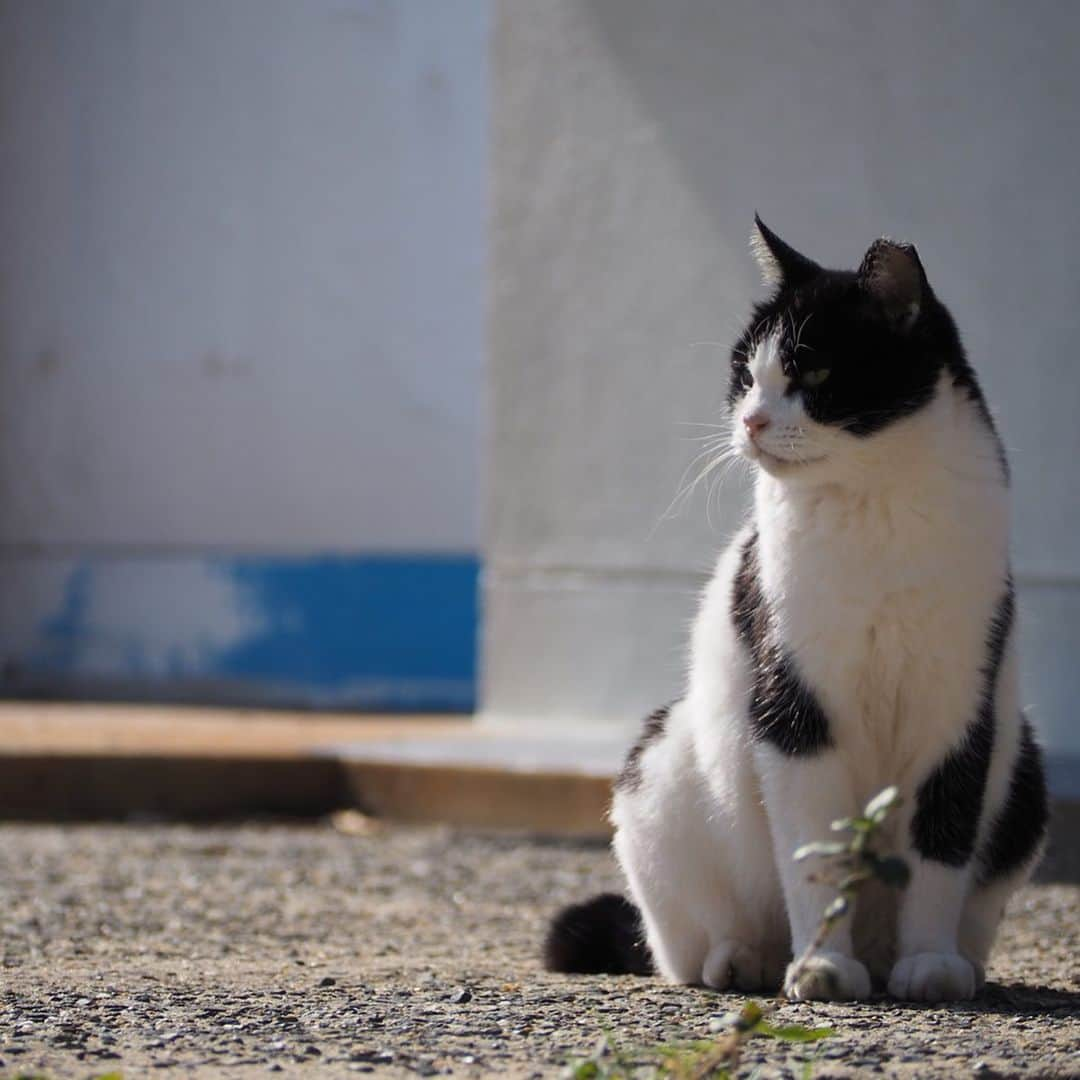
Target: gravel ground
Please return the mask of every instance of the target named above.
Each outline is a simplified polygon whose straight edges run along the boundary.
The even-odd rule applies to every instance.
[[[0,1077],[41,1070],[56,1080],[120,1071],[127,1080],[149,1076],[215,1077],[388,1075],[555,1076],[570,1057],[589,1053],[606,1027],[627,1047],[709,1036],[710,1024],[739,1003],[739,997],[664,985],[655,979],[557,976],[541,972],[536,954],[546,919],[557,905],[618,884],[612,861],[603,847],[438,828],[379,827],[349,817],[346,833],[327,824],[0,826]],[[814,1077],[880,1074],[905,1077],[1080,1076],[1080,887],[1042,884],[1025,891],[1013,905],[983,1001],[949,1008],[907,1007],[883,1000],[851,1006],[783,1006],[782,1018],[833,1026],[837,1035],[819,1046]],[[749,1043],[742,1076],[762,1062],[764,1076],[799,1076],[809,1050],[761,1040]]]

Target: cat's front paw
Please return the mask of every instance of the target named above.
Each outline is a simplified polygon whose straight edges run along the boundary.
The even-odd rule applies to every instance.
[[[977,974],[972,964],[964,957],[955,953],[920,953],[900,958],[893,967],[888,984],[889,993],[895,998],[912,1001],[933,1002],[967,1000],[975,996],[978,985]]]
[[[866,967],[856,959],[838,952],[824,951],[812,955],[804,961],[796,961],[789,965],[784,983],[784,992],[790,1000],[855,1000],[867,998],[871,995],[871,979]]]

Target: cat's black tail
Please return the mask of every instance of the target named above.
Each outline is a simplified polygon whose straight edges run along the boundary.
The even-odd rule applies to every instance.
[[[646,945],[639,911],[629,900],[612,893],[604,893],[585,902],[564,908],[553,918],[544,943],[544,963],[547,970],[567,973],[652,974],[653,965]]]

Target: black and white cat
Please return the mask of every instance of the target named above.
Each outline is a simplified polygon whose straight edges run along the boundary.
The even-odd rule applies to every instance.
[[[873,974],[896,998],[933,1001],[971,998],[978,990],[1005,902],[1032,870],[1042,847],[1047,810],[1040,754],[1019,704],[1013,591],[1008,552],[1008,472],[1003,449],[951,317],[932,291],[914,247],[876,240],[855,272],[826,270],[790,248],[758,219],[751,246],[773,290],[732,350],[729,395],[733,450],[757,465],[753,517],[720,558],[696,619],[686,695],[650,717],[616,785],[612,813],[615,850],[634,904],[609,895],[562,912],[548,934],[547,962],[558,970],[645,970],[650,958],[634,938],[641,925],[654,967],[670,981],[753,990],[781,985],[795,999],[867,997]],[[829,836],[830,821],[855,813],[871,795],[893,783],[905,798],[889,822],[886,843],[905,857],[912,874],[906,891],[871,888],[799,971],[790,962],[811,943],[833,892],[790,858],[797,846]]]

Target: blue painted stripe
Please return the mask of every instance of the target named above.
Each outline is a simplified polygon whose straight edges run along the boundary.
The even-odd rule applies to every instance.
[[[99,696],[388,710],[470,710],[475,706],[478,561],[473,555],[384,555],[293,557],[230,557],[148,556],[80,558],[0,557],[0,594],[13,617],[0,616],[0,690],[8,695]]]

